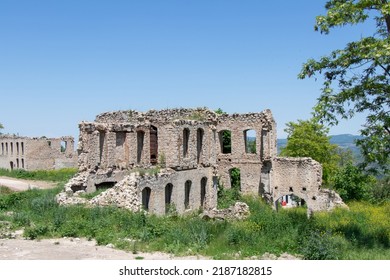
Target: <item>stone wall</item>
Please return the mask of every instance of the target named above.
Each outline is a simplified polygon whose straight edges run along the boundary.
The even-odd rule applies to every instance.
[[[21,137],[13,135],[0,135],[0,168],[11,169],[38,170],[46,170],[66,168],[72,167],[73,168],[77,167],[77,155],[74,150],[74,141],[73,137],[49,138],[44,137],[38,138]]]
[[[130,192],[139,206],[151,212],[162,215],[166,213],[168,203],[180,213],[201,208],[207,210],[217,206],[217,181],[227,188],[232,186],[231,172],[235,169],[240,170],[240,191],[245,194],[262,196],[275,205],[281,196],[293,194],[307,201],[310,211],[329,208],[329,199],[332,195],[320,191],[322,170],[320,164],[309,158],[277,158],[276,137],[276,124],[269,109],[258,113],[219,115],[205,108],[196,109],[170,109],[158,111],[152,110],[144,113],[130,110],[103,113],[97,116],[94,122],[82,122],[79,126],[80,130],[78,150],[78,162],[80,174],[66,186],[67,197],[71,197],[74,192],[81,191],[92,192],[103,187],[113,187],[117,190],[122,189],[131,181]],[[108,196],[118,202],[119,206],[128,205],[115,195],[115,191],[107,191]],[[70,200],[61,195],[61,201]],[[103,201],[108,197],[102,194]],[[133,176],[130,181],[127,176]]]

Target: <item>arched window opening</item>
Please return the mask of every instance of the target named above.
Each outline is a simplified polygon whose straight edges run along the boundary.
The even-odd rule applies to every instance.
[[[170,183],[166,185],[165,190],[165,213],[168,213],[171,208],[172,204],[172,201],[173,185]]]
[[[151,194],[151,189],[147,187],[142,190],[142,204],[143,208],[145,211],[149,211],[149,206]]]
[[[245,153],[254,154],[256,154],[256,131],[254,130],[245,130],[244,133],[245,149]]]
[[[204,130],[200,128],[197,131],[197,163],[199,164],[201,161],[202,156],[203,144]]]
[[[185,183],[185,198],[184,203],[185,209],[189,209],[190,207],[190,200],[191,188],[192,182],[189,180],[188,179]]]
[[[189,144],[190,130],[187,128],[186,127],[183,131],[183,156],[185,159],[188,155]]]
[[[229,154],[232,152],[231,145],[231,131],[227,130],[224,130],[219,132],[219,136],[221,151],[224,154]]]
[[[229,171],[231,186],[232,189],[237,191],[241,191],[241,178],[240,169],[238,168],[233,168],[229,170]]]
[[[201,207],[204,207],[206,197],[206,193],[207,179],[208,178],[204,177],[201,180]]]
[[[67,141],[61,141],[61,145],[60,149],[62,153],[66,152],[67,148],[67,143],[68,145]]]
[[[297,196],[292,193],[289,194],[281,196],[277,201],[276,199],[277,206],[281,206],[283,208],[288,208],[301,207],[306,205],[306,204],[305,200]]]
[[[103,154],[104,150],[105,140],[106,133],[104,131],[100,131],[99,134],[99,162],[101,163],[103,159]],[[62,143],[61,142],[61,152],[63,148]]]
[[[150,162],[152,165],[156,165],[158,161],[158,131],[157,127],[153,126],[151,126],[150,129]]]

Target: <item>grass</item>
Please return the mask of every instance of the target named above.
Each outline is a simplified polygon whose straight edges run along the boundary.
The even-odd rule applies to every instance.
[[[0,176],[4,176],[21,179],[51,181],[57,182],[66,181],[73,177],[77,173],[77,169],[73,168],[66,168],[58,170],[44,170],[28,171],[21,169],[8,170],[6,169],[0,168]]]
[[[330,213],[326,212],[315,213],[308,221],[305,208],[282,209],[277,212],[259,198],[241,197],[250,207],[251,215],[244,221],[211,221],[202,220],[197,213],[185,216],[174,215],[159,217],[142,212],[134,213],[127,210],[110,207],[59,206],[55,201],[55,195],[62,190],[64,182],[54,189],[44,190],[33,189],[23,192],[10,192],[4,188],[0,188],[0,223],[10,223],[13,230],[23,228],[25,237],[31,239],[67,237],[83,237],[96,240],[99,245],[114,244],[116,248],[135,253],[145,251],[161,251],[178,255],[200,254],[217,259],[239,259],[262,255],[266,252],[279,255],[285,252],[301,256],[306,259],[383,259],[390,260],[390,202],[374,205],[364,202],[354,202],[350,204],[350,210],[338,209]],[[227,194],[228,200],[235,198],[234,194]]]

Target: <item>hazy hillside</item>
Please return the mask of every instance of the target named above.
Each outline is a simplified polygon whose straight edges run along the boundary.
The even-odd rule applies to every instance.
[[[355,141],[362,138],[363,137],[355,135],[347,134],[342,134],[338,135],[335,135],[331,136],[330,142],[334,144],[336,144],[342,148],[349,149],[351,149],[355,156],[359,158],[359,148],[356,146]],[[278,138],[277,143],[278,153],[282,147],[286,146],[287,142],[287,139],[279,139]]]

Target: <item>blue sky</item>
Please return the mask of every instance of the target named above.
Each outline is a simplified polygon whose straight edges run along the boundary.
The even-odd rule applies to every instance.
[[[283,130],[286,122],[309,118],[311,110],[320,94],[321,80],[298,80],[297,76],[303,63],[310,58],[318,58],[337,48],[343,48],[346,43],[367,35],[367,25],[341,28],[326,36],[314,31],[315,16],[325,13],[324,7],[325,1],[299,0],[295,1],[209,0],[104,0],[68,0],[60,1],[0,0],[0,121],[5,127],[2,133],[13,133],[25,136],[39,136],[56,137],[64,135],[78,136],[78,123],[84,120],[92,122],[97,114],[108,111],[133,109],[142,111],[180,107],[207,107],[211,109],[221,108],[229,113],[259,112],[265,109],[271,109],[278,125],[278,138],[287,137]],[[364,119],[360,116],[331,129],[331,134],[349,133],[357,134]]]

